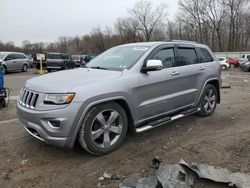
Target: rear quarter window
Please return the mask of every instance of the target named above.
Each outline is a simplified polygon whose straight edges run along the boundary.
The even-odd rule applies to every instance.
[[[209,52],[206,48],[198,48],[199,54],[199,63],[213,62],[214,60],[210,53]]]

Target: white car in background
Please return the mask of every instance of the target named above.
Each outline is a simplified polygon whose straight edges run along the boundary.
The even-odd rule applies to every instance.
[[[219,61],[221,65],[222,70],[228,70],[226,69],[230,68],[230,64],[226,62],[227,60],[227,58],[225,57],[217,57],[217,58]]]

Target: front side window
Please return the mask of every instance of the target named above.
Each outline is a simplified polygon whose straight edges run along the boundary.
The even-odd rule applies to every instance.
[[[119,46],[110,49],[96,57],[88,63],[87,67],[92,68],[96,68],[114,70],[119,70],[130,69],[133,65],[137,64],[136,63],[149,48],[150,47],[144,46]]]
[[[169,49],[164,49],[159,51],[151,58],[149,59],[160,60],[161,60],[163,65],[163,68],[167,68],[175,66],[174,65],[174,58],[175,60],[174,52],[173,48],[167,48]]]
[[[195,64],[199,61],[197,61],[197,56],[194,48],[178,48],[178,54],[176,58],[176,66],[183,66],[188,65]]]
[[[247,58],[249,62],[250,60],[250,55],[247,55]]]
[[[5,59],[12,60],[16,59],[16,58],[15,54],[10,54],[8,55],[7,55]]]

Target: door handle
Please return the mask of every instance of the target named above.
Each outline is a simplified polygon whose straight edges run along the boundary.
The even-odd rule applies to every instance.
[[[199,70],[205,70],[205,67],[200,67]]]
[[[170,74],[172,75],[176,75],[181,74],[179,72],[175,71],[174,71]]]

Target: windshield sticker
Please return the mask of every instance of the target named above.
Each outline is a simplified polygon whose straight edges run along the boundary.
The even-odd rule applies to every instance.
[[[134,47],[133,50],[141,51],[145,51],[148,50],[148,47]]]

